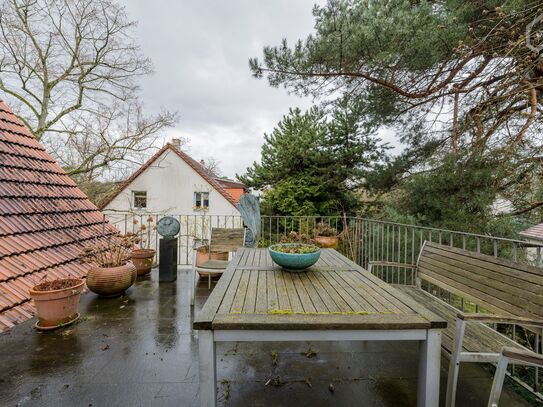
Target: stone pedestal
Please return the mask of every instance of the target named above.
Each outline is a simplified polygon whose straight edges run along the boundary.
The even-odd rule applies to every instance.
[[[177,277],[178,238],[167,237],[163,237],[165,238],[160,239],[159,246],[159,282],[171,282],[176,281]]]

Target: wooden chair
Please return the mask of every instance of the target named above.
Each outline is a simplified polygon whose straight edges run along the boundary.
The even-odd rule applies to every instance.
[[[504,347],[499,358],[488,403],[488,407],[498,407],[498,405],[508,364],[511,362],[518,365],[532,366],[539,367],[543,367],[543,355],[532,352],[531,351],[521,350],[514,348]]]
[[[498,361],[503,346],[523,351],[527,349],[488,326],[489,323],[517,324],[528,328],[539,335],[543,335],[543,297],[541,293],[543,285],[543,269],[499,258],[426,241],[421,249],[416,265],[377,261],[370,262],[369,271],[376,266],[406,269],[413,269],[416,274],[416,286],[398,285],[396,287],[436,314],[448,320],[447,328],[442,334],[442,347],[451,358],[447,386],[446,407],[454,407],[459,369],[461,362],[482,363],[494,363]],[[486,312],[465,313],[421,288],[421,280],[431,285],[433,289],[441,289],[466,299],[479,306]]]
[[[193,253],[192,276],[192,282],[191,305],[194,305],[197,272],[203,272],[208,274],[208,288],[211,289],[211,274],[223,273],[229,264],[229,260],[216,260],[211,258],[211,253],[222,253],[227,252],[230,256],[237,251],[238,248],[243,246],[245,241],[245,228],[212,228],[211,236],[209,246],[205,246],[195,247]],[[209,258],[202,264],[198,266],[196,264],[197,251],[205,247],[209,248],[208,249]]]

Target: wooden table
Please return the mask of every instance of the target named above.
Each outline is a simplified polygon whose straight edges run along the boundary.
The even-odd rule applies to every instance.
[[[445,321],[397,290],[334,250],[324,249],[318,262],[306,271],[298,273],[284,271],[273,263],[266,249],[240,248],[192,325],[199,333],[200,397],[202,406],[216,406],[216,342],[285,341],[378,341],[391,340],[395,341],[412,340],[420,342],[419,359],[418,406],[438,406],[439,394],[441,329],[447,327]]]

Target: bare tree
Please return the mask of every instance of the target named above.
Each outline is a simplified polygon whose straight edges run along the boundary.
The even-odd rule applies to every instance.
[[[157,145],[158,134],[163,127],[173,125],[176,118],[175,114],[165,112],[151,118],[146,117],[143,113],[143,107],[136,101],[118,103],[103,107],[97,112],[78,111],[51,143],[62,166],[67,170],[68,174],[77,179],[85,178],[90,181],[98,178],[115,179],[124,178],[126,169],[130,170],[148,158],[148,151]]]
[[[27,124],[34,134],[68,169],[72,175],[98,176],[101,169],[111,170],[112,162],[128,163],[153,145],[152,140],[162,128],[172,125],[175,118],[173,114],[165,112],[153,117],[144,117],[137,93],[137,79],[152,72],[151,61],[143,56],[138,45],[133,40],[133,30],[136,23],[128,19],[124,9],[111,0],[4,0],[0,9],[0,89],[21,119]]]
[[[220,160],[219,160],[214,157],[210,156],[203,160],[203,164],[206,170],[215,177],[220,177],[222,176],[222,172],[220,168],[221,163]]]

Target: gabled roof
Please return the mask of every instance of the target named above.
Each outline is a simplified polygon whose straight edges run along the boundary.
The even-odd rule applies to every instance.
[[[88,267],[79,264],[76,259],[85,243],[115,231],[111,225],[104,223],[104,217],[23,124],[10,110],[6,104],[0,100],[0,332],[32,317],[34,309],[29,297],[29,289],[45,279],[73,277],[80,278],[86,276]]]
[[[539,224],[531,227],[519,233],[519,235],[525,238],[543,241],[543,223]]]
[[[118,188],[110,195],[101,202],[99,206],[102,210],[104,208],[139,176],[157,160],[161,156],[168,150],[172,151],[195,171],[230,203],[235,207],[237,203],[235,200],[211,174],[208,170],[195,160],[182,151],[177,149],[172,144],[168,143],[156,153],[124,182],[120,184]]]

